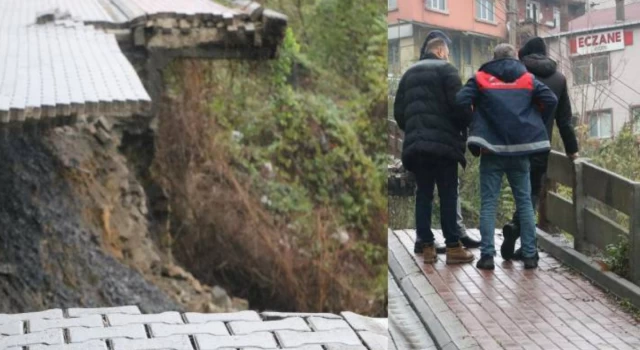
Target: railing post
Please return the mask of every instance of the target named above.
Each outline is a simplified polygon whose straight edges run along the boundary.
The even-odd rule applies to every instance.
[[[574,172],[573,195],[573,201],[575,212],[575,228],[576,230],[574,234],[574,249],[577,251],[583,251],[587,248],[585,242],[584,214],[586,205],[584,192],[583,171],[583,163],[587,160],[585,159],[581,158],[574,161]]]
[[[629,240],[629,247],[628,251],[629,257],[630,278],[633,283],[640,284],[640,183],[636,183],[634,186],[632,209],[630,217]]]

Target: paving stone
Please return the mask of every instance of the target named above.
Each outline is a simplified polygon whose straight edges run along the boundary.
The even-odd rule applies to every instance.
[[[334,314],[326,313],[298,313],[276,312],[263,312],[261,314],[263,318],[268,319],[281,319],[291,317],[302,317],[304,318],[313,316],[318,317],[337,319],[342,319],[342,317],[338,315]]]
[[[288,330],[303,331],[311,331],[310,327],[307,324],[302,318],[295,317],[293,318],[288,318],[280,320],[257,322],[238,321],[229,323],[230,328],[234,334],[245,334],[263,331]]]
[[[64,317],[61,309],[53,309],[39,312],[35,312],[18,314],[0,314],[0,325],[12,322],[19,321],[23,321],[35,319],[61,319]]]
[[[142,314],[137,306],[123,306],[121,307],[116,307],[94,308],[72,308],[68,309],[68,313],[69,317],[77,317],[89,315],[96,315],[119,314],[124,314],[137,315]]]
[[[223,348],[238,348],[257,347],[267,349],[277,349],[278,347],[273,334],[268,332],[258,332],[256,333],[241,335],[223,336],[201,335],[195,335],[195,337],[199,346],[200,350],[215,350]]]
[[[155,323],[178,324],[182,324],[184,323],[181,316],[179,312],[163,312],[165,313],[153,314],[132,315],[122,314],[111,314],[106,316],[111,326],[127,325],[132,324],[148,324]]]
[[[81,343],[66,344],[52,345],[35,345],[29,346],[29,350],[108,350],[108,348],[105,341],[95,340]]]
[[[321,344],[324,345],[332,344],[351,345],[362,345],[361,341],[353,330],[349,329],[335,329],[335,330],[312,332],[282,331],[276,331],[275,333],[278,340],[284,347],[297,347],[305,345]]]
[[[70,339],[72,343],[79,343],[95,339],[126,338],[138,339],[147,338],[147,334],[144,325],[140,324],[134,324],[130,325],[116,326],[100,328],[69,328]]]
[[[29,328],[30,332],[36,332],[48,329],[60,328],[81,327],[90,327],[94,328],[98,327],[104,327],[104,325],[102,317],[98,315],[91,315],[83,317],[54,320],[35,319],[29,322]]]
[[[307,320],[308,322],[314,330],[319,331],[338,329],[352,329],[349,325],[345,320],[341,319],[331,319],[320,317],[309,317]]]
[[[185,313],[185,317],[188,323],[203,323],[216,321],[221,322],[244,321],[262,321],[258,313],[254,311],[240,311],[242,312],[228,313],[214,313],[210,314],[196,313]]]
[[[174,335],[192,335],[199,334],[222,335],[229,335],[229,331],[223,322],[210,322],[206,323],[177,325],[159,324],[151,324],[150,326],[154,337],[162,337]]]
[[[388,337],[380,334],[368,331],[361,331],[363,332],[358,332],[358,334],[365,344],[370,350],[386,350],[388,346]]]
[[[383,335],[387,333],[388,327],[383,326],[380,321],[375,319],[359,315],[352,312],[342,312],[341,314],[345,319],[351,326],[351,327],[357,331],[369,331],[374,333]]]
[[[125,339],[121,338],[112,340],[114,350],[189,350],[194,350],[194,349],[188,336],[184,335],[177,335],[175,336],[147,339]]]
[[[50,345],[63,344],[64,342],[63,329],[50,329],[42,332],[18,335],[0,337],[0,349],[4,349],[14,347],[26,346],[36,344],[46,344]]]
[[[3,325],[0,325],[0,336],[4,336],[17,335],[22,334],[24,329],[24,323],[20,321],[16,321],[16,322],[7,323]]]

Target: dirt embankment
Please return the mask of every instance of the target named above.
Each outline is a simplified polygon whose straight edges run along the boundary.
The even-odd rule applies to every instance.
[[[10,264],[16,271],[0,271],[0,312],[22,312],[54,307],[88,307],[135,304],[146,312],[185,310],[209,312],[232,310],[246,308],[246,302],[230,298],[222,288],[203,285],[189,273],[174,264],[163,239],[163,230],[169,229],[162,221],[162,213],[169,211],[162,201],[162,193],[143,181],[146,166],[153,154],[153,147],[148,134],[125,132],[125,127],[114,125],[112,121],[101,119],[76,126],[20,133],[8,131],[0,140],[0,264]],[[151,192],[156,201],[149,202],[147,192]]]

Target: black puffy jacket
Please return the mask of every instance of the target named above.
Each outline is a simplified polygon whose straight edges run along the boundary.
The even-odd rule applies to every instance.
[[[402,77],[396,96],[394,106],[394,116],[400,128],[405,132],[402,156],[402,161],[405,168],[410,171],[414,171],[425,158],[433,157],[446,158],[454,160],[466,166],[465,154],[466,130],[470,121],[464,113],[460,113],[455,102],[457,92],[461,89],[462,85],[457,69],[449,63],[431,54],[426,54],[424,59],[413,65]]]
[[[552,139],[553,133],[553,127],[554,119],[558,128],[567,154],[578,153],[578,145],[572,122],[572,112],[571,105],[568,93],[566,78],[563,74],[557,71],[557,63],[546,56],[538,53],[534,53],[525,56],[521,58],[528,71],[536,76],[537,79],[549,87],[554,93],[558,99],[558,104],[553,118],[548,119],[546,125],[550,140]]]

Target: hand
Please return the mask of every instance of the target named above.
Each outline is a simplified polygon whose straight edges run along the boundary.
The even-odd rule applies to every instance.
[[[571,160],[577,160],[575,159],[579,158],[579,154],[577,152],[572,154],[570,154],[569,157]]]

